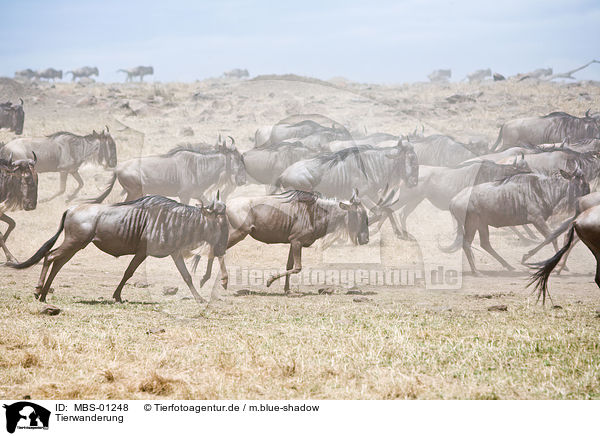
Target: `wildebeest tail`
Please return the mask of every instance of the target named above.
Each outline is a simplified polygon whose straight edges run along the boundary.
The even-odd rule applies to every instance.
[[[55,235],[53,237],[43,244],[41,248],[29,259],[21,263],[6,263],[6,266],[17,269],[24,269],[32,266],[39,262],[49,252],[56,242],[64,228],[64,224],[66,216],[68,211],[65,211],[62,216],[59,228]]]
[[[501,126],[496,142],[492,145],[489,151],[492,152],[496,151],[498,146],[500,143],[502,139],[503,127],[505,126]]]
[[[461,248],[464,235],[464,227],[462,223],[458,220],[456,220],[457,224],[456,231],[456,235],[455,239],[451,245],[444,247],[440,245],[438,240],[438,247],[442,252],[447,253],[451,253],[455,252]]]
[[[538,301],[541,296],[545,305],[546,295],[549,295],[548,290],[548,283],[549,277],[554,268],[557,266],[563,256],[569,249],[573,241],[575,229],[573,224],[568,232],[568,240],[564,247],[561,248],[554,256],[547,260],[539,263],[533,264],[532,266],[540,268],[531,276],[531,278],[527,285],[528,287],[535,283],[534,292],[538,290]]]
[[[81,202],[83,203],[94,204],[98,204],[103,202],[108,196],[112,190],[116,181],[117,177],[117,172],[113,170],[113,175],[110,182],[109,183],[105,189],[99,196],[95,198],[85,199]]]

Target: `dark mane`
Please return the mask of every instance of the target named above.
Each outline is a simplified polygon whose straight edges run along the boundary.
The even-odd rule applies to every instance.
[[[359,145],[350,147],[334,152],[322,153],[315,158],[321,163],[329,163],[330,167],[331,167],[343,161],[352,155],[359,157],[360,152],[374,149],[374,147],[370,145]]]
[[[83,135],[78,135],[70,132],[64,131],[61,131],[45,136],[50,139],[54,139],[60,136],[70,136],[70,137],[79,139],[84,138],[88,138],[92,136],[93,136],[93,134]]]
[[[204,143],[200,143],[198,144],[192,144],[180,145],[173,148],[162,155],[165,157],[172,156],[180,152],[190,152],[203,155],[207,155],[220,154],[221,152],[220,150],[216,149],[212,145]]]
[[[283,141],[279,143],[264,145],[266,146],[255,147],[255,149],[259,150],[263,150],[276,151],[282,147],[299,147],[306,148],[301,141],[297,141],[291,142],[287,141]]]
[[[286,203],[293,202],[299,202],[308,204],[312,205],[319,199],[324,198],[321,194],[317,192],[310,192],[298,190],[289,190],[279,194],[274,194],[273,196],[284,199]]]
[[[535,179],[536,181],[541,174],[533,173],[520,173],[518,174],[510,175],[506,177],[495,182],[494,185],[497,186],[505,184],[512,182],[526,182]]]
[[[559,111],[555,111],[557,112],[552,112],[546,115],[541,116],[541,118],[561,117],[578,118],[578,117],[571,115],[565,112]]]

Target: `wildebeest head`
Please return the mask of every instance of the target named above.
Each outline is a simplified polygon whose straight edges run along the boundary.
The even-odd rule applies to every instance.
[[[92,136],[92,141],[96,141],[98,145],[98,162],[106,168],[112,168],[116,167],[117,163],[117,155],[116,144],[114,140],[110,134],[108,126],[106,126],[106,130],[99,133],[93,131]]]
[[[243,185],[247,182],[246,171],[242,155],[240,154],[235,145],[235,141],[233,137],[229,136],[227,137],[231,139],[231,143],[229,146],[225,140],[221,142],[220,137],[218,141],[218,149],[225,155],[226,161],[226,171],[229,176],[234,178],[235,184],[239,186]]]
[[[412,145],[409,143],[404,144],[401,138],[392,154],[387,155],[388,158],[393,159],[397,159],[400,165],[401,177],[408,187],[415,187],[418,183],[419,170],[418,165],[418,159]]]
[[[224,255],[227,247],[229,229],[228,228],[228,221],[226,213],[226,205],[220,198],[220,194],[218,190],[212,202],[207,207],[201,206],[201,210],[208,220],[213,222],[216,230],[210,234],[215,238],[212,242],[214,255],[218,257]]]
[[[351,240],[356,245],[363,245],[369,243],[369,237],[368,218],[366,209],[362,204],[358,196],[358,190],[355,188],[352,196],[349,202],[340,202],[339,205],[341,209],[347,211],[347,230]]]
[[[568,180],[567,200],[569,208],[573,208],[577,199],[582,196],[586,195],[590,193],[590,185],[586,180],[583,172],[577,163],[575,168],[572,172],[568,172],[561,169],[559,174],[564,178]]]
[[[27,211],[35,209],[37,205],[38,177],[35,167],[37,161],[37,157],[34,152],[34,159],[23,159],[12,162],[11,167],[7,171],[20,180],[19,187],[19,196],[21,199],[21,207]]]

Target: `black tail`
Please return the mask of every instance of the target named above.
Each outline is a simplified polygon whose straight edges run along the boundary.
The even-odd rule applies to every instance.
[[[561,234],[565,232],[577,217],[580,212],[576,212],[575,216],[572,217],[566,220],[556,229],[549,236],[545,238],[545,240],[528,252],[523,258],[524,260],[529,258],[535,254],[543,248],[543,247],[557,239]]]
[[[490,150],[490,152],[494,152],[495,151],[502,140],[502,135],[504,124],[500,129],[497,140],[496,141],[491,147]]]
[[[24,269],[32,266],[39,262],[50,250],[53,247],[64,228],[64,224],[66,216],[68,211],[65,211],[62,216],[59,228],[56,234],[50,239],[45,243],[42,246],[31,258],[21,263],[16,264],[12,263],[6,263],[6,266],[17,269]]]
[[[554,256],[547,260],[533,265],[534,266],[539,268],[531,277],[531,278],[527,285],[528,287],[533,284],[535,284],[534,291],[538,290],[538,302],[541,295],[543,299],[543,304],[545,304],[546,296],[547,294],[549,297],[548,286],[548,282],[550,274],[560,261],[564,254],[567,252],[571,245],[574,237],[575,228],[573,224],[568,232],[568,240],[564,247],[561,248]]]
[[[451,253],[455,252],[461,248],[464,235],[464,227],[459,220],[456,220],[457,225],[456,232],[456,236],[454,242],[449,246],[444,247],[440,245],[438,240],[438,247],[442,252],[447,253]]]
[[[112,190],[116,181],[117,177],[117,172],[113,170],[113,175],[110,182],[109,183],[105,189],[99,196],[95,198],[85,199],[80,202],[84,203],[93,204],[98,204],[103,202],[108,196]]]

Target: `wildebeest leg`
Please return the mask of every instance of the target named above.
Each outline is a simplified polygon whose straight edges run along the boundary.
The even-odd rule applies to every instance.
[[[205,273],[200,282],[200,288],[202,288],[206,282],[211,276],[213,263],[214,259],[214,255],[212,247],[211,247],[208,254],[207,266],[206,267]]]
[[[509,226],[510,230],[518,237],[521,242],[531,242],[531,240],[530,240],[521,233],[516,227],[512,226]]]
[[[302,268],[301,263],[301,254],[302,244],[298,241],[293,241],[291,244],[291,251],[293,256],[294,264],[294,268],[283,273],[274,275],[270,277],[267,281],[266,285],[269,287],[276,280],[284,276],[288,276],[292,274],[295,274],[300,272]]]
[[[38,282],[38,285],[36,286],[34,295],[35,295],[37,299],[41,293],[41,291],[43,287],[50,264],[49,259],[48,261],[49,256],[56,250],[54,250],[47,254],[44,258],[43,266],[42,268]]]
[[[407,224],[406,222],[408,217],[416,208],[422,201],[422,198],[417,198],[416,200],[408,202],[400,212],[400,220],[402,231],[402,239],[411,239],[411,238],[407,230]]]
[[[39,292],[36,288],[36,298],[39,297],[39,301],[44,302],[52,282],[59,271],[73,256],[76,252],[84,248],[88,242],[81,244],[75,244],[68,242],[67,243],[63,242],[61,246],[53,252],[49,253],[45,261],[47,261],[48,265],[52,264],[52,268],[43,286]]]
[[[0,232],[0,245],[2,248],[6,256],[7,262],[12,263],[18,263],[17,259],[11,254],[6,245],[4,241],[5,237]]]
[[[292,270],[294,265],[294,259],[292,250],[292,246],[290,244],[290,246],[287,263],[286,267],[286,271]],[[285,293],[289,293],[290,286],[289,285],[290,280],[290,276],[286,274],[284,289]]]
[[[219,259],[220,268],[221,272],[221,283],[224,289],[227,289],[228,283],[228,274],[224,258],[224,256],[221,256],[217,259]]]
[[[8,224],[8,228],[4,234],[3,239],[5,242],[8,238],[8,237],[15,227],[15,225],[16,225],[14,220],[8,216],[2,213],[0,213],[0,221],[2,221]]]
[[[190,290],[197,303],[203,303],[207,302],[198,294],[193,284],[192,278],[188,271],[181,253],[172,254],[172,258],[177,268]]]
[[[481,247],[495,258],[498,262],[502,264],[502,266],[511,271],[516,269],[509,264],[495,251],[491,245],[489,238],[489,228],[487,224],[483,224],[479,226],[479,231],[480,243]]]
[[[129,278],[131,278],[135,271],[147,257],[146,250],[136,253],[126,270],[121,281],[115,290],[113,294],[113,299],[117,302],[122,303],[121,294],[122,289]]]
[[[528,224],[524,224],[522,227],[528,235],[530,239],[534,241],[538,238],[536,234],[532,231]],[[534,225],[535,227],[535,224]],[[537,229],[537,226],[536,227]]]
[[[72,201],[77,195],[82,188],[84,184],[83,180],[77,170],[75,172],[71,173],[71,174],[78,184],[78,186],[73,193],[68,196],[66,200],[68,202]]]
[[[566,266],[567,259],[570,253],[573,248],[579,241],[580,240],[576,232],[575,233],[572,242],[570,246],[563,256],[556,268],[555,270],[556,274],[559,274],[564,270],[568,271],[568,268]],[[566,237],[565,235],[565,244],[568,239],[567,235]]]
[[[473,241],[477,228],[474,223],[472,218],[467,217],[465,221],[464,227],[463,242],[463,250],[466,256],[473,274],[478,276],[482,274],[476,269],[472,250],[471,245]],[[458,225],[462,225],[459,222]]]
[[[39,201],[42,202],[48,202],[61,195],[66,191],[66,186],[68,173],[64,172],[60,172],[60,185],[59,190],[57,193],[50,197],[46,199]]]

